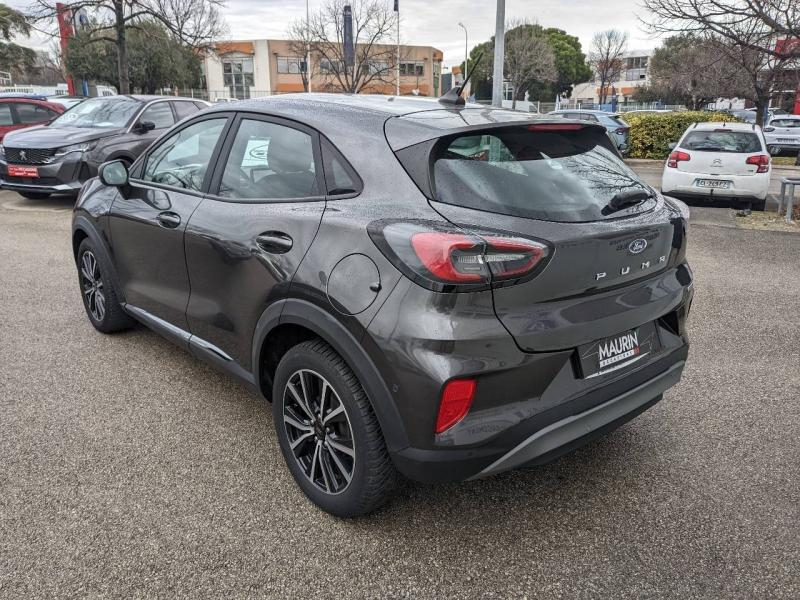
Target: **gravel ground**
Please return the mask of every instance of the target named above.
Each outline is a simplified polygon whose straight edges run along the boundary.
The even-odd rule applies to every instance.
[[[22,202],[4,191],[0,200],[0,598],[308,597],[585,598],[597,597],[800,598],[800,448],[798,402],[800,395],[800,235],[735,229],[728,209],[694,209],[690,255],[696,278],[696,296],[690,325],[693,345],[683,381],[661,403],[612,434],[548,466],[458,485],[407,485],[393,504],[370,517],[344,522],[321,513],[302,497],[281,460],[268,407],[240,386],[143,328],[110,337],[94,332],[83,312],[69,246],[69,202]]]

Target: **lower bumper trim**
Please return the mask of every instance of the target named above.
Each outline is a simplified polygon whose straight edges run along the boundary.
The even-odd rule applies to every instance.
[[[573,415],[556,422],[538,431],[492,463],[470,479],[477,479],[519,467],[547,455],[615,422],[653,402],[665,391],[679,382],[685,362],[681,361],[673,365],[659,376],[608,401],[584,412]]]

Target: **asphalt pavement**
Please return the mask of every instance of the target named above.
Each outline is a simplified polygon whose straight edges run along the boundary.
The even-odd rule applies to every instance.
[[[690,320],[691,352],[682,382],[655,407],[611,434],[550,465],[459,485],[405,485],[395,502],[374,515],[348,522],[331,517],[313,507],[296,488],[280,456],[268,406],[239,385],[142,327],[110,337],[95,332],[84,315],[70,249],[68,200],[28,201],[2,191],[0,207],[0,598],[243,598],[247,597],[582,598],[800,598],[800,235],[738,229],[728,209],[693,209],[689,255],[696,279],[696,296]]]

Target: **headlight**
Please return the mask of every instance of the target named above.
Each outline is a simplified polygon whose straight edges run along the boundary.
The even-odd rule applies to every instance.
[[[57,149],[54,156],[63,156],[70,153],[75,152],[84,152],[92,150],[97,144],[97,141],[90,141],[92,142],[87,142],[65,146]]]

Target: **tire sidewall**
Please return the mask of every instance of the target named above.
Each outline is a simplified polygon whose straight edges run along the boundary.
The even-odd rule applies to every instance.
[[[324,356],[303,344],[292,349],[286,354],[277,367],[274,380],[272,409],[277,437],[287,465],[297,483],[312,501],[326,511],[340,517],[348,517],[357,511],[369,477],[369,465],[367,433],[362,412],[358,404],[353,390],[333,363]],[[283,422],[284,390],[290,376],[300,369],[311,369],[324,377],[333,388],[344,406],[349,420],[355,446],[355,466],[352,479],[348,487],[341,493],[334,495],[325,493],[310,482],[295,458],[289,444],[285,426]],[[364,394],[359,385],[356,393]]]

